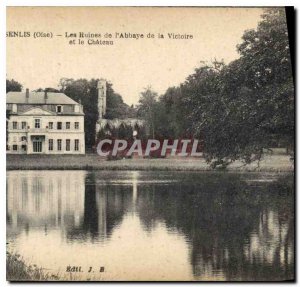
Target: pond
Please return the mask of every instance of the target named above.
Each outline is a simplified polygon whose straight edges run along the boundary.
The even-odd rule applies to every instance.
[[[20,254],[27,264],[35,264],[51,274],[58,274],[63,280],[181,280],[214,280],[289,280],[294,278],[294,183],[293,174],[255,173],[240,174],[211,172],[193,173],[187,172],[107,171],[7,171],[7,251]]]

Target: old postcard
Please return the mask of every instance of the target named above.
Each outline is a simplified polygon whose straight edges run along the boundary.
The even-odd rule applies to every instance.
[[[295,281],[294,160],[295,148],[294,59],[294,8],[215,7],[7,7],[6,47],[7,51],[6,82],[6,183],[7,187],[6,280],[13,281]]]

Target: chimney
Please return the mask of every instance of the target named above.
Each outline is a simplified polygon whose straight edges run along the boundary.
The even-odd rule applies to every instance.
[[[48,97],[48,91],[45,91],[44,94],[45,103],[47,103]]]
[[[26,103],[28,103],[29,97],[29,90],[30,89],[26,88]]]

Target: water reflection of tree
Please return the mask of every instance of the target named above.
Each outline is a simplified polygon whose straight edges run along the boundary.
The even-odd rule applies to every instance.
[[[134,196],[133,187],[130,183],[113,183],[111,178],[106,182],[104,173],[88,173],[85,182],[84,215],[79,226],[72,225],[67,228],[67,238],[73,240],[109,240],[114,228],[119,226],[126,213],[132,212],[138,215],[146,231],[150,233],[160,223],[164,223],[170,232],[180,233],[184,235],[190,247],[190,259],[194,274],[196,278],[215,278],[219,275],[229,280],[276,280],[293,278],[294,215],[293,210],[293,177],[282,178],[274,183],[256,181],[259,175],[208,174],[186,175],[178,173],[173,175],[168,174],[168,178],[176,178],[179,182],[166,184],[160,183],[138,183],[136,197]],[[126,180],[129,175],[123,176],[121,180]],[[152,174],[150,178],[160,178]]]
[[[70,240],[80,240],[84,241],[89,240],[103,241],[108,240],[111,235],[114,228],[120,223],[130,204],[131,200],[132,190],[132,186],[116,185],[107,185],[105,181],[101,178],[101,174],[88,173],[85,180],[84,213],[83,218],[79,226],[69,226],[67,233],[67,238]],[[96,183],[101,179],[101,185]]]
[[[229,280],[275,280],[293,278],[293,245],[294,235],[293,224],[294,220],[293,209],[293,181],[290,177],[272,184],[264,182],[247,182],[239,176],[229,175],[223,176],[214,174],[210,176],[206,174],[197,178],[182,179],[182,183],[171,186],[145,185],[139,188],[138,211],[146,230],[151,231],[156,222],[164,222],[170,230],[175,229],[184,234],[191,247],[191,262],[195,277],[224,275]]]

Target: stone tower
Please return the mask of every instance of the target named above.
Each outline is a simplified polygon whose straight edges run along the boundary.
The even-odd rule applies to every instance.
[[[101,120],[106,113],[106,80],[102,79],[100,79],[97,84],[98,96],[98,111],[99,115],[98,120]]]
[[[97,136],[100,129],[100,125],[101,121],[105,115],[106,113],[106,91],[107,93],[106,84],[106,80],[102,79],[100,79],[97,84],[98,96],[98,119],[96,123],[96,132],[95,137],[96,135],[96,142],[97,140]]]

